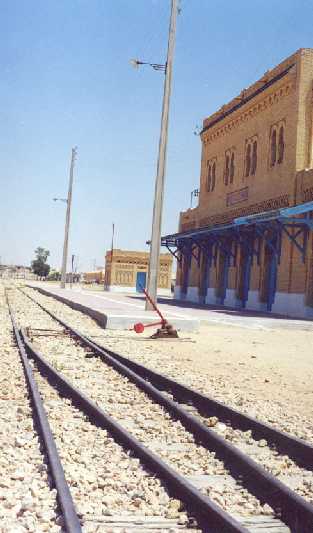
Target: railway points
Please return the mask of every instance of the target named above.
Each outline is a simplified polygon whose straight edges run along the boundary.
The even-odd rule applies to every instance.
[[[310,2],[265,3],[261,6],[174,0],[131,2],[75,2],[75,16],[70,2],[51,2],[41,6],[31,2],[8,2],[1,18],[4,39],[3,74],[4,132],[1,154],[3,171],[0,269],[0,533],[313,533],[313,123],[313,53]],[[161,114],[159,140],[155,136],[155,119]],[[64,172],[69,162],[68,188],[64,195]],[[176,60],[180,69],[174,86]],[[133,77],[127,69],[131,65],[137,72]],[[71,146],[70,162],[65,156]],[[180,36],[176,51],[176,31]]]
[[[311,497],[309,488],[312,482],[309,460],[305,464],[297,465],[297,457],[289,458],[286,449],[281,451],[277,442],[277,449],[272,447],[268,433],[266,441],[260,432],[248,430],[248,426],[230,425],[230,418],[209,408],[203,410],[187,393],[187,389],[183,390],[184,398],[180,397],[173,383],[160,382],[158,387],[154,376],[147,374],[148,370],[131,361],[127,362],[126,358],[118,360],[121,355],[109,349],[101,348],[92,341],[92,337],[103,330],[91,319],[55,300],[29,288],[24,291],[44,307],[40,308],[25,295],[14,290],[14,300],[19,318],[24,324],[30,326],[28,333],[35,343],[35,352],[39,348],[54,366],[70,379],[75,374],[75,386],[83,382],[86,392],[92,390],[92,386],[99,390],[102,372],[106,377],[106,385],[109,389],[108,397],[104,400],[105,410],[109,407],[122,425],[126,422],[126,428],[157,454],[174,463],[175,468],[179,467],[192,485],[209,496],[236,520],[241,528],[245,527],[249,531],[309,531],[312,524],[310,517]],[[135,412],[141,413],[143,402],[136,399],[138,394],[148,394],[149,399],[144,400],[146,409],[151,398],[148,388],[155,386],[163,390],[161,404],[167,408],[171,417],[177,401],[182,404],[183,412],[181,420],[176,413],[174,418],[181,423],[185,431],[191,430],[187,426],[194,417],[198,425],[205,427],[213,434],[213,441],[225,441],[224,425],[227,429],[226,441],[232,440],[231,450],[235,441],[239,453],[250,457],[249,461],[256,464],[258,470],[268,471],[268,479],[278,471],[282,463],[286,463],[286,473],[283,483],[289,493],[294,495],[303,512],[299,514],[296,510],[297,504],[292,513],[286,511],[287,507],[281,499],[282,506],[275,502],[274,491],[272,502],[268,494],[266,503],[265,493],[258,501],[256,487],[253,495],[245,490],[249,484],[244,478],[243,472],[236,472],[231,462],[225,466],[217,449],[212,452],[217,455],[211,464],[212,449],[204,441],[204,431],[201,444],[197,444],[198,436],[189,441],[168,442],[168,437],[161,431],[165,441],[160,441],[156,415],[156,407],[151,404],[149,418],[144,415],[139,420],[126,413],[128,402],[124,399],[129,396],[132,407],[137,406]],[[104,359],[116,356],[117,366],[122,363],[136,371],[137,379],[141,379],[143,389],[134,396],[132,386],[124,381],[128,376],[123,372],[123,378],[117,376],[117,367],[108,368],[96,356],[102,355]],[[75,340],[76,333],[72,330],[70,338],[65,323],[57,324],[53,317],[64,316],[63,309],[70,318],[71,327],[76,329],[84,323],[83,332],[85,337],[89,333],[91,341]],[[204,445],[209,471],[204,471],[202,454],[200,450]],[[113,391],[122,391],[125,386],[125,393],[120,392],[117,400],[108,400]],[[185,456],[193,459],[184,465]],[[29,316],[33,317],[30,324],[25,323]],[[210,471],[210,465],[215,464],[215,472]],[[99,398],[95,392],[94,400],[98,403]],[[96,357],[85,358],[93,352]],[[173,434],[180,436],[176,432],[171,425]],[[306,511],[309,522],[305,523]],[[105,344],[105,339],[101,339],[100,344]],[[54,353],[57,345],[59,354]],[[311,447],[307,444],[308,454]],[[288,489],[287,484],[294,485]],[[46,310],[51,311],[49,317]],[[44,331],[51,330],[47,335]],[[78,366],[80,371],[77,377]],[[282,481],[281,476],[278,486]]]

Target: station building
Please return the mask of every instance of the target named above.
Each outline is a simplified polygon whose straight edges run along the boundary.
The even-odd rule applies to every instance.
[[[301,49],[268,72],[264,76],[204,121],[201,135],[202,149],[198,207],[180,213],[178,233],[162,237],[162,244],[177,258],[176,298],[195,302],[273,312],[302,317],[313,317],[313,64],[313,49]]]
[[[105,271],[104,288],[109,291],[126,292],[142,292],[142,288],[146,288],[149,262],[149,252],[131,251],[114,249],[106,252],[105,261]],[[173,257],[170,253],[160,254],[158,289],[158,295],[171,295],[171,284]]]

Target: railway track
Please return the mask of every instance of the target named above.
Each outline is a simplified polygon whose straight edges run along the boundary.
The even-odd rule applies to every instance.
[[[189,434],[193,436],[194,442],[189,443],[187,448],[191,448],[199,442],[197,453],[203,449],[209,450],[208,454],[214,452],[219,461],[223,462],[225,469],[222,475],[214,475],[220,480],[223,476],[226,484],[235,479],[234,492],[241,490],[238,481],[256,498],[262,503],[266,502],[275,510],[276,514],[265,517],[261,514],[244,518],[239,516],[236,525],[233,518],[227,517],[234,522],[223,525],[212,523],[212,512],[204,518],[197,515],[202,528],[210,527],[209,531],[242,531],[246,524],[249,531],[285,531],[308,532],[313,530],[313,509],[311,504],[265,470],[255,461],[231,444],[202,422],[209,416],[211,420],[213,415],[233,424],[237,431],[252,430],[259,439],[266,437],[271,444],[275,444],[277,450],[290,453],[303,467],[312,468],[312,447],[301,441],[252,419],[171,380],[114,352],[105,349],[79,333],[42,306],[28,294],[22,293],[28,298],[54,321],[58,322],[60,326],[59,333],[65,332],[64,340],[79,342],[79,351],[86,356],[79,358],[89,370],[99,372],[99,359],[95,361],[94,356],[101,359],[112,372],[123,376],[124,381],[131,382],[149,398],[161,405],[175,420],[179,420]],[[57,378],[52,367],[41,360],[37,351],[24,333],[23,339],[29,354],[37,360],[37,364],[52,376],[54,380],[64,378]],[[203,489],[207,489],[206,482],[212,493],[213,474],[193,475],[193,489],[201,480]],[[190,494],[187,498],[180,495],[180,499],[190,504]],[[211,456],[207,455],[206,460],[215,462]],[[276,517],[279,515],[287,527]],[[125,411],[122,415],[122,421],[125,422]],[[181,402],[189,405],[181,408]],[[213,506],[215,511],[220,510],[218,506]],[[113,374],[109,375],[114,384]],[[227,497],[231,499],[231,490]],[[186,468],[190,479],[190,471]],[[28,330],[29,336],[33,331]],[[248,501],[248,508],[252,500]],[[234,527],[240,529],[228,529]],[[91,367],[96,364],[96,368]]]
[[[0,372],[0,445],[1,449],[0,460],[0,530],[4,532],[48,531],[52,533],[59,533],[62,529],[58,524],[60,517],[56,497],[56,492],[50,481],[50,474],[47,468],[47,459],[43,451],[41,437],[33,418],[33,411],[19,354],[12,340],[12,327],[2,287],[0,285],[0,341],[1,349]]]
[[[81,522],[85,531],[109,532],[121,527],[130,532],[145,531],[153,532],[162,531],[176,531],[193,532],[200,531],[192,518],[188,519],[186,513],[178,511],[182,502],[168,496],[156,475],[170,484],[170,494],[182,494],[194,501],[188,507],[202,507],[202,512],[196,511],[202,521],[212,515],[212,531],[216,531],[214,524],[220,524],[221,519],[227,526],[226,531],[245,531],[245,528],[237,528],[236,522],[216,509],[216,515],[214,519],[214,504],[208,501],[186,484],[185,480],[147,451],[117,424],[108,417],[91,401],[57,372],[37,353],[36,367],[32,370],[27,354],[30,348],[24,332],[19,330],[10,303],[9,305],[14,333],[21,356],[33,402],[35,417],[39,419],[40,431],[45,446],[52,475],[63,515],[65,530],[71,533],[82,531]],[[75,431],[75,441],[78,429],[87,436],[85,440],[86,449],[93,443],[86,467],[87,483],[93,477],[106,493],[105,499],[106,507],[104,515],[96,511],[103,501],[103,490],[100,497],[94,491],[89,497],[89,508],[85,501],[88,497],[88,484],[82,491],[80,499],[77,494],[76,483],[72,476],[71,489],[66,481],[61,461],[66,463],[66,455],[76,455],[76,460],[80,454],[71,437],[64,437],[68,429]],[[139,492],[145,487],[148,491],[154,513],[132,513],[132,503],[141,503],[141,499],[128,497],[126,490]],[[54,428],[64,425],[65,412],[69,411],[66,417],[66,427],[59,437],[59,454],[45,411],[48,411]],[[113,513],[110,504],[117,495],[117,491],[122,499],[121,512]],[[143,469],[137,459],[130,457],[115,441],[121,442],[127,450],[135,453],[150,470]],[[125,482],[120,472],[130,470],[132,481]],[[160,517],[155,511],[158,505],[157,498],[162,499]],[[75,492],[75,499],[80,506],[77,512],[72,499],[71,492]],[[117,490],[112,490],[110,475],[119,486]],[[95,439],[102,441],[95,456]],[[104,465],[114,463],[114,468],[104,467]],[[73,467],[73,462],[69,460],[67,466]],[[115,437],[113,441],[107,430]],[[76,419],[80,419],[79,428]],[[97,468],[92,467],[95,461]],[[80,446],[83,440],[79,438]],[[121,477],[120,483],[116,480]],[[162,466],[164,470],[161,476]]]

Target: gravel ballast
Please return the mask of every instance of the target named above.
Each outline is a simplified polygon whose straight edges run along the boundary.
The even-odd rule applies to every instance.
[[[96,358],[86,358],[86,351],[68,336],[34,336],[38,348],[53,365],[66,376],[81,390],[90,397],[111,416],[117,420],[139,440],[151,449],[157,452],[162,458],[183,475],[193,479],[200,476],[223,477],[222,487],[213,483],[208,487],[202,487],[202,491],[210,496],[216,503],[229,512],[238,516],[261,515],[271,515],[272,511],[268,505],[261,505],[259,501],[245,489],[236,483],[225,468],[222,462],[215,458],[215,454],[196,444],[192,435],[184,429],[180,422],[171,420],[170,415],[152,401],[132,383]],[[29,313],[31,313],[33,327],[52,329],[60,333],[63,329],[35,304],[19,292],[15,292],[13,302],[15,312],[20,323],[25,326],[29,325]],[[92,328],[93,335],[100,331],[92,320],[83,316],[70,310],[77,315],[75,321],[70,323],[82,331],[82,321],[87,334],[86,327]],[[60,303],[50,301],[49,308],[60,316]]]
[[[40,440],[34,425],[33,416],[23,369],[19,354],[13,343],[11,322],[4,295],[3,287],[0,286],[0,343],[1,347],[0,374],[0,444],[1,451],[0,460],[0,533],[49,532],[56,533],[61,531],[59,511],[57,510],[56,491],[52,486],[44,454],[41,450]]]

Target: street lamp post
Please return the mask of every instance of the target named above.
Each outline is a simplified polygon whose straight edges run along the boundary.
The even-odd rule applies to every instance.
[[[65,225],[65,229],[63,250],[62,265],[61,276],[61,280],[60,287],[65,289],[66,279],[66,271],[68,251],[69,228],[70,224],[71,205],[72,199],[73,177],[74,166],[75,160],[77,153],[77,147],[73,148],[72,149],[71,162],[70,171],[69,186],[67,200],[66,198],[67,207]]]
[[[190,208],[192,208],[192,203],[193,197],[199,197],[199,189],[194,189],[196,190],[191,191]]]
[[[147,291],[153,302],[157,302],[157,294],[159,266],[161,231],[163,204],[165,173],[168,130],[169,110],[171,90],[172,73],[176,30],[176,24],[178,8],[178,0],[171,0],[171,10],[168,41],[167,60],[165,65],[147,63],[136,60],[132,60],[133,66],[138,67],[142,65],[148,64],[156,70],[163,70],[165,73],[163,102],[162,109],[161,127],[159,143],[159,149],[155,187],[151,237],[149,267],[148,276]],[[153,306],[147,298],[145,310],[152,310]]]

